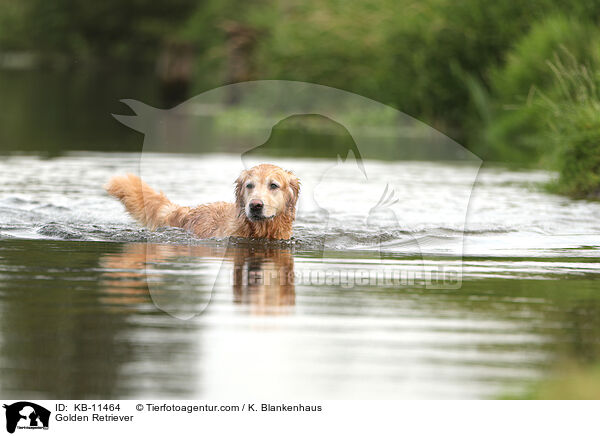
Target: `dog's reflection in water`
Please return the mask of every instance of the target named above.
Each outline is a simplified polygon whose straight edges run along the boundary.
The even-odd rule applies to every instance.
[[[295,304],[294,271],[293,258],[290,251],[286,249],[264,248],[257,250],[250,250],[246,248],[230,248],[233,260],[233,293],[235,302],[249,304],[255,307],[282,306],[290,306]]]
[[[102,283],[107,296],[102,300],[114,308],[148,301],[146,285],[155,304],[164,311],[176,315],[188,312],[186,318],[205,310],[213,296],[213,284],[218,293],[224,288],[231,290],[234,303],[249,305],[253,313],[272,313],[275,308],[283,309],[295,305],[294,270],[293,257],[289,249],[282,247],[267,247],[256,244],[239,246],[232,244],[228,247],[167,245],[162,244],[129,243],[124,246],[122,252],[103,256],[101,266],[105,271]]]

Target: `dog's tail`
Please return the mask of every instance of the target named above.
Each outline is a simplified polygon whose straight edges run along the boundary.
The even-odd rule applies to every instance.
[[[140,223],[152,229],[163,226],[172,226],[183,227],[183,223],[181,217],[186,215],[190,208],[178,206],[170,201],[162,192],[158,193],[138,177],[132,174],[124,176],[117,176],[112,178],[105,187],[109,194],[119,199],[125,206],[130,215]]]

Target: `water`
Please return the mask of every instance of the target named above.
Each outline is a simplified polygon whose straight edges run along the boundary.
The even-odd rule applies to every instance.
[[[600,353],[600,301],[599,292],[600,204],[549,195],[537,187],[550,177],[549,173],[491,168],[480,171],[471,200],[464,234],[460,215],[452,215],[452,194],[468,186],[463,167],[447,163],[369,161],[369,182],[357,178],[352,165],[338,165],[335,161],[294,158],[283,162],[303,179],[303,196],[311,192],[320,209],[303,204],[291,243],[266,243],[254,241],[200,240],[178,229],[145,230],[136,225],[101,187],[111,175],[139,171],[140,157],[134,153],[73,153],[50,159],[23,155],[3,157],[0,165],[0,391],[4,397],[49,398],[137,398],[141,397],[210,398],[488,398],[521,393],[561,361],[594,362]],[[181,205],[232,199],[232,183],[242,166],[238,155],[144,155],[143,170],[158,175],[158,187]],[[426,287],[418,277],[412,283],[347,282],[366,271],[397,270],[419,272],[424,265],[434,268],[460,263],[459,247],[465,248],[460,287]],[[387,183],[393,183],[401,203],[399,216],[384,215],[369,222],[370,205],[356,198],[377,201]],[[315,283],[302,274],[335,271],[332,280]],[[436,175],[428,185],[417,183],[415,175]],[[302,278],[294,283],[279,280],[290,272]],[[252,281],[258,276],[276,278],[269,283]]]

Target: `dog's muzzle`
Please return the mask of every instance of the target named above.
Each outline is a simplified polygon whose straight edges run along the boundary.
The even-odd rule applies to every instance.
[[[265,207],[263,200],[251,200],[248,206],[249,211],[248,218],[253,221],[259,221],[269,219],[274,217],[272,216],[268,217],[264,215],[264,211]]]

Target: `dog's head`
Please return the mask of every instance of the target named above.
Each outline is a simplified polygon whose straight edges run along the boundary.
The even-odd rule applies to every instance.
[[[236,181],[235,193],[236,197],[236,204],[249,220],[254,222],[272,219],[279,215],[294,214],[300,188],[298,178],[292,173],[272,164],[262,164],[242,172]]]

